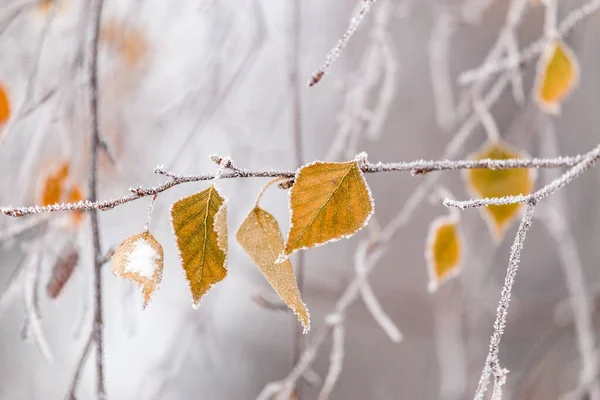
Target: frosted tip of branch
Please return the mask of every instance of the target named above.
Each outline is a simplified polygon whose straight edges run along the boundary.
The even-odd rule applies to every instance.
[[[315,71],[309,80],[307,84],[308,87],[311,87],[315,85],[320,82],[324,75],[325,75],[325,71],[324,71],[320,69],[316,71]]]

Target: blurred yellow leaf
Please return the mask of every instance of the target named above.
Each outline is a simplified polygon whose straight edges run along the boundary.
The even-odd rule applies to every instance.
[[[0,82],[0,127],[6,123],[9,119],[11,115],[11,105],[9,96],[4,86]]]
[[[444,216],[437,219],[432,222],[429,228],[429,232],[426,245],[426,257],[428,268],[429,281],[428,290],[432,292],[436,291],[439,285],[459,273],[461,265],[462,249],[463,245],[456,218]]]
[[[171,218],[183,267],[190,285],[194,308],[198,307],[201,299],[212,286],[225,278],[227,274],[226,264],[227,260],[227,215],[225,201],[220,195],[213,184],[208,189],[177,201],[171,207]]]
[[[511,195],[528,195],[534,190],[535,171],[527,169],[510,169],[500,170],[480,169],[464,170],[464,175],[468,189],[474,197],[501,197]],[[500,242],[506,230],[517,216],[521,208],[522,204],[509,204],[507,205],[494,205],[480,208],[485,218],[493,238],[496,243]],[[523,158],[523,155],[506,144],[501,142],[489,142],[470,157],[475,160],[488,159],[500,159]]]
[[[562,41],[556,40],[547,45],[539,60],[535,89],[535,97],[541,109],[547,113],[556,114],[560,112],[560,104],[573,89],[578,85],[579,79],[579,67],[577,59],[571,50]]]
[[[144,298],[143,306],[146,307],[152,295],[158,288],[162,279],[163,263],[163,249],[159,242],[147,231],[132,236],[126,239],[119,245],[111,259],[112,267],[114,274],[130,280],[136,283],[141,287]]]
[[[295,182],[290,192],[290,208],[291,216],[290,231],[282,254],[284,258],[298,250],[312,247],[342,238],[348,238],[366,225],[373,211],[373,203],[369,188],[356,161],[338,163],[324,162],[316,162],[302,167],[296,175]]]
[[[304,329],[304,334],[310,330],[310,319],[308,311],[301,298],[291,262],[287,260],[279,264],[275,263],[279,254],[284,250],[284,244],[278,223],[272,215],[256,205],[250,212],[237,231],[236,238],[238,242],[256,265],[286,305],[296,314]]]

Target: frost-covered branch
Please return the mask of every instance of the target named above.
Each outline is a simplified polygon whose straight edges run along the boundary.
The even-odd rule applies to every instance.
[[[526,203],[532,201],[538,201],[554,193],[562,188],[593,166],[596,161],[600,156],[600,143],[597,147],[585,155],[583,159],[573,167],[555,180],[532,194],[526,195],[509,196],[489,198],[475,199],[463,201],[458,201],[447,198],[444,201],[444,205],[461,209],[474,208],[493,205],[501,205],[522,203]]]
[[[504,372],[498,361],[499,345],[505,328],[508,309],[510,305],[511,293],[517,271],[519,267],[521,253],[527,232],[531,226],[534,212],[537,200],[533,199],[528,202],[519,227],[518,231],[511,249],[505,281],[497,311],[497,315],[494,324],[494,332],[490,340],[489,352],[480,378],[475,396],[475,400],[483,400],[490,378],[492,374],[499,379],[503,378],[498,376],[498,371]],[[501,387],[504,382],[500,381],[494,387],[496,392],[499,386]]]
[[[313,86],[320,82],[331,66],[340,56],[342,51],[346,46],[356,31],[359,27],[365,16],[369,11],[372,5],[378,1],[376,0],[361,0],[361,4],[359,10],[352,19],[347,30],[326,57],[325,63],[318,69],[312,75],[308,82],[308,87]]]
[[[14,217],[20,217],[48,212],[107,210],[145,197],[157,195],[181,184],[193,182],[208,181],[216,179],[251,178],[277,177],[288,178],[294,178],[296,171],[266,170],[228,169],[226,172],[196,175],[187,175],[179,176],[165,171],[159,166],[154,172],[163,175],[171,176],[171,180],[155,187],[142,187],[130,188],[131,194],[120,198],[98,201],[87,200],[73,203],[65,203],[43,206],[0,207],[0,213]],[[418,160],[409,162],[387,163],[364,163],[360,169],[365,173],[398,172],[409,171],[416,175],[434,171],[441,171],[471,169],[492,169],[496,170],[522,168],[558,168],[574,166],[581,162],[585,157],[580,155],[572,157],[561,157],[545,159],[536,158],[530,159],[518,159],[496,160],[489,159],[477,160],[465,160],[453,161],[449,160],[435,161]]]

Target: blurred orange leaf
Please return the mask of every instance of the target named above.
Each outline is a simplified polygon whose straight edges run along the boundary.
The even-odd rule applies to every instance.
[[[560,104],[578,84],[580,75],[578,62],[573,52],[561,41],[555,40],[547,45],[539,60],[535,89],[535,97],[541,109],[547,113],[556,114],[560,112]]]
[[[535,171],[521,168],[500,170],[480,169],[467,170],[463,172],[469,192],[475,197],[500,197],[512,195],[527,195],[533,191],[535,178]],[[506,230],[515,219],[521,208],[522,204],[509,204],[507,205],[494,205],[480,208],[485,218],[493,238],[496,243],[500,242]],[[500,159],[523,158],[524,155],[513,149],[505,143],[499,142],[488,142],[478,151],[469,157],[475,160],[488,159]]]
[[[132,27],[115,20],[109,20],[102,26],[100,39],[108,46],[116,51],[123,62],[130,67],[134,67],[144,61],[145,57],[148,53],[149,45],[145,37],[142,32]]]
[[[285,259],[289,255],[298,250],[312,247],[342,238],[348,238],[366,225],[373,211],[373,203],[370,191],[356,161],[338,163],[326,162],[316,162],[302,167],[296,175],[295,182],[291,189],[289,202],[291,214],[291,224],[289,233],[281,259]]]
[[[42,205],[52,205],[58,203],[63,200],[63,193],[65,184],[68,177],[70,168],[69,163],[65,161],[58,166],[55,171],[47,175],[42,184],[40,200]]]
[[[11,105],[9,96],[4,86],[0,82],[0,127],[6,123],[10,119],[11,113]]]
[[[268,212],[257,206],[249,214],[242,223],[236,234],[237,241],[259,269],[286,305],[296,314],[304,329],[304,334],[310,330],[310,317],[307,309],[301,298],[301,294],[298,288],[292,265],[289,259],[276,265],[277,256],[284,250],[284,243],[277,220]]]
[[[181,259],[191,291],[194,309],[198,307],[201,299],[213,285],[223,280],[227,274],[227,216],[225,200],[218,192],[213,184],[208,189],[177,201],[171,206],[171,219]]]
[[[144,298],[143,308],[146,307],[152,295],[159,287],[162,277],[164,256],[162,247],[158,241],[147,231],[132,236],[126,239],[119,245],[111,259],[112,267],[114,274],[133,281],[141,287]]]
[[[458,221],[450,215],[438,218],[431,223],[427,239],[425,252],[428,268],[429,281],[428,290],[432,292],[436,291],[440,284],[454,276],[460,272],[463,242],[458,227]]]
[[[67,196],[66,201],[69,202],[78,202],[84,200],[85,198],[81,189],[79,185],[73,185],[70,189]],[[84,211],[73,211],[73,222],[76,227],[83,221],[84,215]]]

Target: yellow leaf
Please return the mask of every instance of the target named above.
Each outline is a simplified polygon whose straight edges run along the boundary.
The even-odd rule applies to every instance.
[[[286,305],[296,314],[304,329],[304,334],[310,330],[310,318],[306,306],[302,301],[300,292],[298,288],[292,265],[289,259],[279,264],[275,263],[279,254],[284,250],[284,244],[278,223],[272,215],[256,205],[250,212],[237,231],[236,238],[238,242],[256,265]]]
[[[432,292],[436,291],[439,285],[451,278],[460,272],[462,252],[462,239],[458,227],[458,222],[456,218],[444,216],[440,217],[433,221],[429,228],[426,246],[426,257],[428,268],[429,281],[428,290]]]
[[[225,278],[227,274],[227,216],[225,202],[214,186],[193,195],[179,200],[172,205],[171,212],[171,218],[183,267],[190,285],[194,308],[198,307],[201,299],[212,286]]]
[[[130,280],[136,283],[141,287],[144,298],[143,306],[146,307],[154,291],[158,289],[162,278],[163,264],[163,248],[149,232],[144,232],[132,236],[123,241],[116,250],[111,259],[112,267],[114,274]]]
[[[11,115],[11,108],[10,99],[8,94],[4,86],[0,82],[0,127],[6,123],[9,119]]]
[[[578,85],[579,79],[579,66],[576,58],[572,51],[563,43],[559,40],[555,40],[547,45],[539,61],[535,89],[535,97],[541,109],[547,113],[556,114],[560,112],[560,104],[573,89]]]
[[[527,195],[533,192],[536,174],[534,170],[524,169],[510,169],[500,170],[480,169],[464,170],[464,175],[468,189],[474,197],[501,197],[511,195]],[[494,205],[480,208],[488,225],[493,238],[496,243],[500,242],[506,230],[518,215],[522,204],[509,204],[507,205]],[[470,157],[475,160],[488,159],[499,159],[524,158],[527,154],[520,153],[504,143],[498,142],[489,142]]]
[[[370,191],[356,161],[338,163],[324,162],[316,162],[300,168],[295,178],[295,182],[290,192],[290,199],[289,203],[291,212],[290,231],[285,245],[282,260],[297,250],[309,248],[342,238],[348,238],[365,226],[373,212],[373,203]]]

